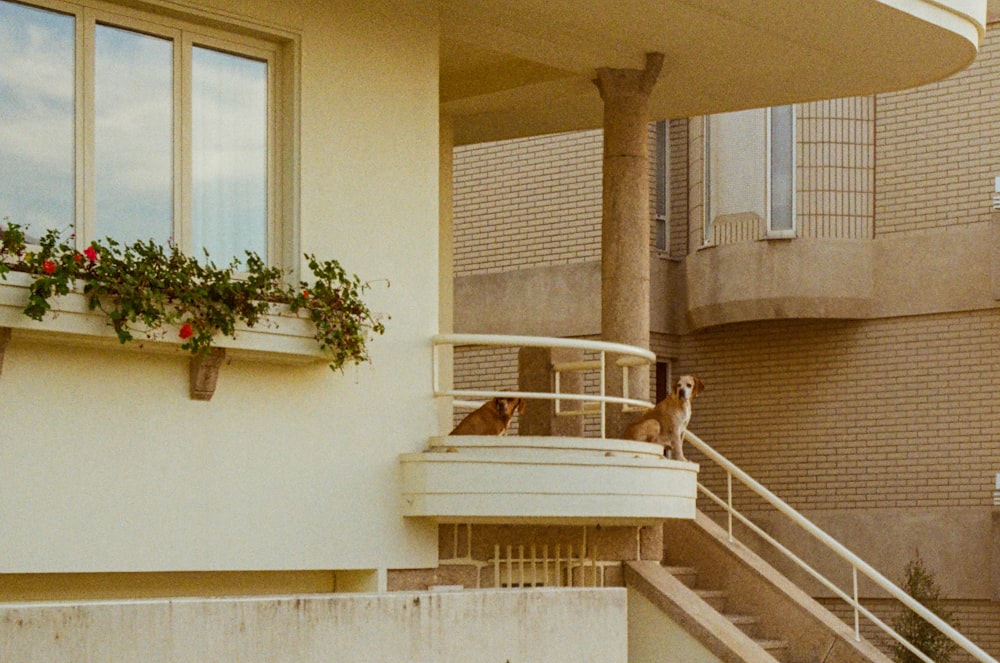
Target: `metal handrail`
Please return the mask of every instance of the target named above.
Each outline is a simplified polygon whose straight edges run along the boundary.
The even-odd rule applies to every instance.
[[[855,636],[860,641],[860,616],[864,616],[886,633],[926,663],[935,663],[881,620],[860,604],[858,593],[858,572],[862,574],[887,593],[933,626],[976,660],[985,663],[998,663],[996,660],[839,542],[759,483],[688,430],[684,438],[727,472],[727,496],[724,500],[699,483],[699,489],[728,513],[728,538],[733,541],[733,521],[734,517],[753,531],[854,608]],[[853,591],[850,595],[837,587],[828,579],[734,509],[732,501],[732,481],[733,477],[823,544],[852,567]]]
[[[628,371],[630,367],[655,363],[656,355],[648,350],[624,344],[593,340],[512,335],[460,334],[439,334],[432,337],[432,388],[435,396],[450,396],[454,398],[471,398],[516,397],[532,399],[553,400],[558,404],[562,400],[578,401],[599,404],[601,437],[606,438],[606,405],[619,404],[626,407],[645,408],[653,407],[650,401],[628,397]],[[558,379],[555,392],[532,392],[443,388],[440,383],[440,346],[460,346],[536,347],[576,349],[599,353],[599,359],[592,362],[573,362],[557,365],[557,376],[559,371],[581,371],[600,370],[599,394],[574,394],[560,392]],[[623,396],[609,396],[606,392],[606,358],[608,354],[619,356],[615,363],[622,371]],[[582,409],[571,414],[579,415],[590,414]]]

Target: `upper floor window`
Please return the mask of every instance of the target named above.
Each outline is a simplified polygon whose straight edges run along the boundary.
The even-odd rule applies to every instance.
[[[712,115],[705,122],[705,199],[706,217],[704,242],[712,243],[714,235],[712,224],[721,217],[730,217],[745,223],[752,221],[756,228],[763,219],[765,237],[794,237],[796,232],[795,221],[795,109],[793,105]],[[757,236],[749,231],[739,230],[740,236]]]
[[[670,247],[670,127],[668,121],[657,121],[655,125],[655,246],[660,251],[669,251]]]
[[[769,164],[768,171],[769,175],[767,199],[768,203],[768,235],[795,236],[795,172],[796,168],[795,149],[795,109],[792,105],[768,108],[768,135],[769,143],[767,153]]]
[[[193,256],[206,251],[217,264],[225,264],[251,250],[274,264],[280,262],[283,241],[282,204],[279,74],[280,44],[153,14],[45,0],[37,6],[0,0],[0,118],[0,217],[27,226],[34,237],[52,228],[74,233],[80,245],[108,237],[123,243],[151,239],[160,243],[174,242]]]

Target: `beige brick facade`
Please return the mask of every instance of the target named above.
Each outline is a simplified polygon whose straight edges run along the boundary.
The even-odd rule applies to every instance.
[[[455,191],[454,271],[456,278],[470,273],[499,272],[545,265],[570,263],[596,259],[600,256],[601,168],[602,139],[599,130],[515,140],[456,148],[454,157]]]
[[[681,314],[675,334],[655,330],[649,343],[673,376],[694,372],[709,386],[696,404],[691,429],[791,505],[839,527],[848,548],[879,553],[885,574],[896,580],[914,551],[897,541],[866,537],[850,525],[913,514],[910,539],[922,541],[920,553],[933,562],[966,634],[995,655],[1000,654],[1000,606],[988,597],[1000,593],[1000,580],[980,568],[964,575],[952,568],[992,559],[988,544],[995,476],[1000,472],[1000,309],[994,300],[968,305],[969,298],[946,298],[930,289],[909,289],[911,299],[849,319],[769,319],[688,329]],[[1000,176],[1000,25],[989,26],[977,63],[950,79],[914,90],[868,97],[808,103],[797,106],[796,222],[798,238],[825,241],[877,242],[999,222],[989,205],[995,176]],[[461,148],[456,153],[456,276],[600,260],[600,133],[590,132]],[[699,252],[704,234],[702,118],[671,121],[669,251],[653,253],[682,271],[685,259]],[[456,379],[510,384],[516,377],[516,354],[494,358],[468,353],[456,359]],[[913,273],[892,278],[923,283],[924,259],[902,254],[893,257]],[[702,482],[721,489],[723,474],[703,463]],[[978,530],[958,531],[953,524],[957,514],[972,514]],[[737,491],[737,498],[751,511],[766,512]],[[886,537],[907,525],[886,521]],[[906,244],[882,244],[885,251],[908,251]],[[651,176],[651,210],[655,210],[655,179]],[[655,245],[655,219],[651,219],[650,244]],[[733,236],[735,242],[752,242],[756,237]]]
[[[976,61],[967,69],[941,82],[898,93],[879,95],[877,101],[878,123],[876,141],[877,176],[876,234],[880,236],[895,233],[922,232],[965,224],[983,223],[990,219],[989,203],[995,176],[1000,175],[1000,99],[997,93],[997,80],[1000,75],[1000,26],[993,24],[988,29]]]
[[[1000,469],[1000,402],[995,393],[1000,380],[1000,363],[990,360],[1000,355],[1000,309],[976,312],[863,321],[784,321],[740,324],[698,332],[684,338],[675,373],[695,373],[709,386],[698,402],[691,426],[699,436],[799,510],[844,509],[883,507],[923,508],[991,505],[994,474]]]

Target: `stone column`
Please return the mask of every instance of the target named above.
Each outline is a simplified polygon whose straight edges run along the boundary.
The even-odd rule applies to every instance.
[[[602,340],[648,348],[650,329],[649,304],[649,241],[650,231],[647,132],[649,119],[648,102],[663,63],[663,54],[649,53],[643,70],[600,68],[595,81],[604,104],[603,198],[602,227]],[[647,399],[649,394],[649,370],[632,369],[629,387],[630,397]],[[631,415],[623,415],[617,407],[609,408],[607,437],[619,437]],[[620,370],[611,367],[608,382],[609,393],[621,396]]]
[[[526,347],[519,350],[519,374],[518,387],[521,392],[554,392],[553,364],[583,360],[583,351],[565,348],[542,348]],[[554,400],[527,400],[525,412],[518,417],[518,435],[582,437],[584,429],[583,417],[555,415]],[[581,394],[585,392],[581,373],[562,373],[559,390],[563,393]],[[577,410],[583,406],[579,401],[562,401],[561,410]]]

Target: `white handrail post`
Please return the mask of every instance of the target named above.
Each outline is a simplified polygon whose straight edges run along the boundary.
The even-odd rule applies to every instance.
[[[606,354],[604,350],[600,350],[600,393],[601,397],[600,410],[600,418],[601,438],[606,439],[606,379],[605,375],[606,371]]]
[[[432,340],[432,386],[433,394],[436,396],[440,394],[439,383],[439,347],[438,343]]]
[[[554,389],[557,396],[561,393],[561,371],[555,368],[554,373]],[[556,416],[559,416],[561,407],[561,399],[556,398],[554,402],[554,412]]]
[[[627,399],[630,398],[629,389],[629,367],[627,363],[621,364],[622,378],[622,396]]]
[[[852,564],[853,585],[854,611],[855,639],[860,642],[861,638],[860,629],[860,607],[858,585],[858,574],[857,565]]]
[[[729,543],[734,543],[733,526],[733,512],[734,510],[732,492],[732,473],[727,470],[727,503],[728,531]]]

